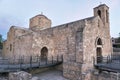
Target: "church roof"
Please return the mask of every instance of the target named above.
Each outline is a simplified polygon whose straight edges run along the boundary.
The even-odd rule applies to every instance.
[[[72,23],[80,21],[91,20],[95,18],[95,16],[91,16],[93,17],[90,17],[78,20],[70,22],[63,24],[55,26],[53,28],[62,26],[63,25],[71,24]]]
[[[43,17],[47,19],[48,19],[45,15],[41,14],[39,14],[31,18],[39,17]]]
[[[97,8],[103,6],[107,6],[105,7],[110,8],[105,4],[101,4],[98,6],[94,8]]]
[[[15,26],[11,26],[10,30],[11,29],[13,28],[15,29],[19,29],[26,30],[30,30],[27,28]]]

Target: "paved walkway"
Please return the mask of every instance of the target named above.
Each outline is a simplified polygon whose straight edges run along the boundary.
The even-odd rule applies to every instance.
[[[56,70],[49,70],[35,75],[33,75],[33,77],[37,77],[41,80],[69,80],[65,78],[62,76],[62,71]]]

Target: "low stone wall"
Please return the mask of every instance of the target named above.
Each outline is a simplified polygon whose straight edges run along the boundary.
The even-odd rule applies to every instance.
[[[69,62],[71,63],[63,63],[63,76],[66,78],[73,80],[84,80],[82,79],[81,70],[81,65],[78,64],[73,62]]]
[[[41,80],[37,77],[31,77],[33,76],[29,73],[22,71],[18,72],[15,72],[9,73],[9,80]]]
[[[9,80],[31,80],[32,79],[32,75],[26,72],[22,71],[18,72],[10,73],[9,76]]]
[[[98,73],[100,74],[95,74],[93,75],[93,79],[91,80],[120,80],[120,73],[116,73],[103,71],[104,72]]]
[[[116,73],[103,71],[103,72],[100,73],[96,72],[94,72],[91,76],[91,73],[88,74],[83,76],[83,78],[75,79],[73,80],[120,80],[120,73]],[[9,76],[9,80],[41,80],[37,77],[32,77],[32,75],[26,72],[22,71],[18,72],[10,73]],[[61,80],[61,79],[60,78],[60,80]]]

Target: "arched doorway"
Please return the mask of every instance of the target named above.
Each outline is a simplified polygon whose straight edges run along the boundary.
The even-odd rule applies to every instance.
[[[97,63],[101,63],[102,61],[102,41],[99,37],[97,40],[97,46],[96,51]]]
[[[102,49],[98,47],[96,50],[97,54],[97,63],[101,63],[102,61]]]
[[[46,60],[48,55],[48,51],[47,47],[43,47],[41,50],[41,60]]]

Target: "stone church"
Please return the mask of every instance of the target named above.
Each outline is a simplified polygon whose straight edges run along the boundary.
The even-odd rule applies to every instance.
[[[40,14],[35,16],[30,19],[29,28],[25,28],[14,26],[11,27],[7,35],[7,39],[4,43],[3,54],[4,57],[9,58],[17,57],[21,56],[36,55],[42,56],[43,58],[47,58],[53,56],[59,55],[63,55],[63,75],[67,78],[74,80],[91,80],[90,77],[90,73],[94,70],[94,60],[95,58],[95,63],[98,63],[99,62],[97,58],[102,56],[106,56],[112,53],[112,49],[110,33],[109,16],[109,8],[107,5],[103,4],[102,4],[93,9],[94,15],[91,17],[79,20],[64,24],[52,27],[51,26],[51,20],[44,15]]]

